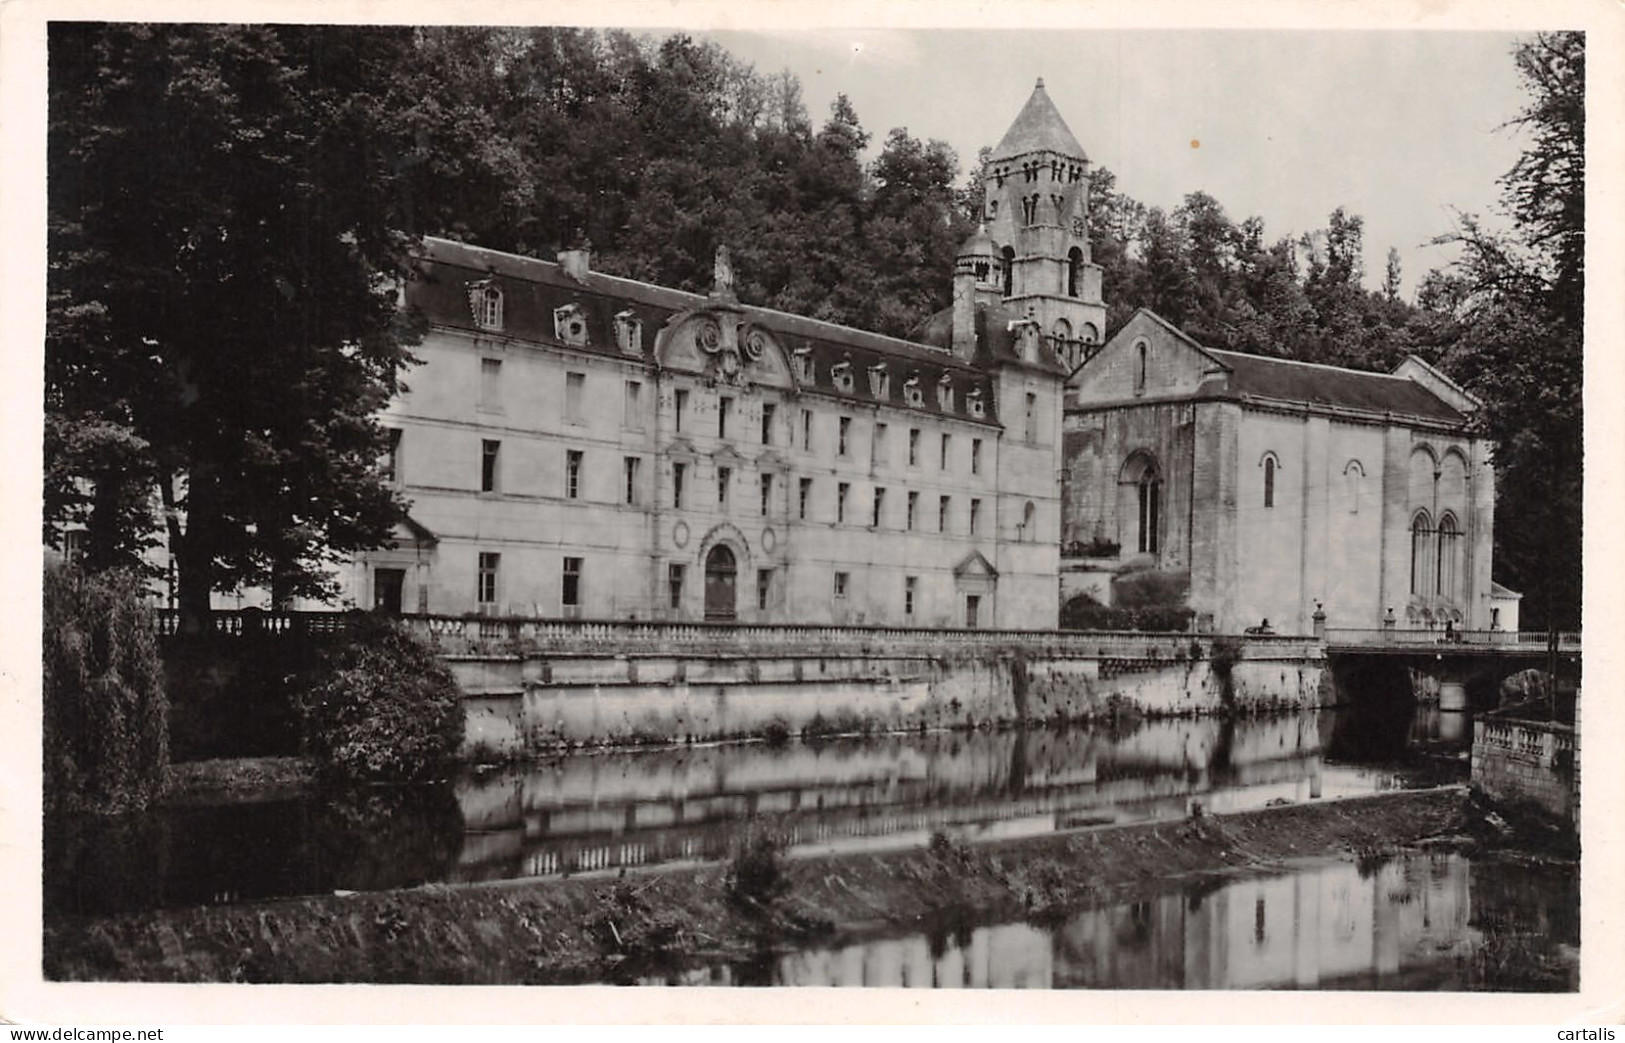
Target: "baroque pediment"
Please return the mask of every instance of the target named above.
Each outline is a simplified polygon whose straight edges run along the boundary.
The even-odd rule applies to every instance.
[[[790,388],[792,384],[786,354],[774,331],[753,321],[743,310],[724,306],[714,306],[687,311],[674,316],[660,333],[655,352],[661,365],[668,369],[702,375],[710,384],[743,388],[757,386]]]

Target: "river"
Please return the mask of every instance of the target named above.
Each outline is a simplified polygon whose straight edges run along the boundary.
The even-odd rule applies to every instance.
[[[91,821],[57,826],[47,838],[46,903],[54,911],[105,913],[141,908],[226,903],[306,894],[568,875],[730,856],[747,821],[784,837],[790,856],[922,845],[938,832],[969,841],[1028,835],[1081,826],[1145,821],[1355,795],[1465,779],[1465,717],[1423,704],[1408,721],[1337,709],[1234,720],[1209,717],[1151,720],[1108,726],[900,735],[666,747],[559,755],[519,765],[469,771],[449,785],[410,789],[366,788],[299,799],[164,809],[112,825]]]
[[[699,966],[641,978],[642,984],[995,988],[1473,990],[1576,990],[1579,934],[1577,882],[1572,874],[1513,861],[1440,852],[1403,855],[1375,862],[1322,861],[1291,872],[1216,883],[1208,882],[1078,911],[1055,923],[1009,922],[980,925],[941,925],[929,930],[871,934],[733,964]]]

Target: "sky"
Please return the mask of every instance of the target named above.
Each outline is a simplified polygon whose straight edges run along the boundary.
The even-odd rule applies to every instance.
[[[1254,215],[1263,218],[1268,239],[1324,227],[1338,205],[1364,218],[1367,287],[1380,287],[1390,245],[1400,250],[1404,292],[1408,297],[1426,271],[1449,262],[1451,250],[1424,244],[1454,228],[1456,209],[1498,221],[1499,177],[1513,165],[1526,139],[1506,126],[1526,102],[1510,53],[1518,34],[1488,31],[1112,30],[790,29],[770,32],[722,31],[703,33],[765,74],[787,68],[798,76],[814,128],[822,125],[837,94],[848,94],[876,152],[891,127],[906,127],[916,138],[939,138],[953,147],[966,175],[983,145],[995,145],[1040,78],[1092,162],[1115,172],[1119,190],[1146,204],[1170,209],[1198,189],[1218,199],[1235,223]]]

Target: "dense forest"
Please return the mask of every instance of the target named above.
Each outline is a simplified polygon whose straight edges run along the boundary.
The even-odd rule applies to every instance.
[[[432,233],[538,257],[587,241],[597,270],[694,290],[708,287],[714,246],[730,247],[742,300],[901,336],[948,303],[953,256],[981,209],[977,159],[967,171],[947,145],[893,128],[868,160],[872,135],[843,96],[815,127],[793,74],[758,72],[711,42],[572,29],[55,25],[50,34],[50,271],[47,360],[47,539],[65,517],[88,519],[93,567],[132,563],[157,520],[152,501],[187,510],[163,513],[181,571],[183,607],[206,605],[208,590],[244,581],[269,583],[280,595],[322,593],[322,563],[380,538],[396,505],[364,472],[381,436],[370,412],[408,376],[417,331],[388,309],[390,279],[401,276],[414,236]],[[1322,229],[1268,231],[1258,217],[1233,218],[1216,198],[1195,190],[1170,212],[1140,204],[1107,168],[1093,169],[1090,209],[1095,260],[1104,267],[1110,332],[1145,305],[1215,347],[1383,370],[1413,353],[1441,367],[1485,400],[1481,424],[1498,445],[1497,579],[1525,593],[1525,625],[1578,624],[1580,560],[1584,36],[1552,33],[1523,41],[1511,56],[1526,84],[1530,149],[1501,185],[1516,232],[1496,237],[1462,214],[1459,264],[1423,276],[1414,300],[1401,299],[1397,251],[1379,276],[1363,271],[1362,217],[1337,208]]]

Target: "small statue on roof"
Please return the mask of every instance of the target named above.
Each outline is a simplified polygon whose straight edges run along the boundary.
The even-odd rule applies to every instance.
[[[734,299],[734,273],[727,246],[720,243],[716,248],[714,262],[714,284],[712,290],[712,296],[728,299]]]

